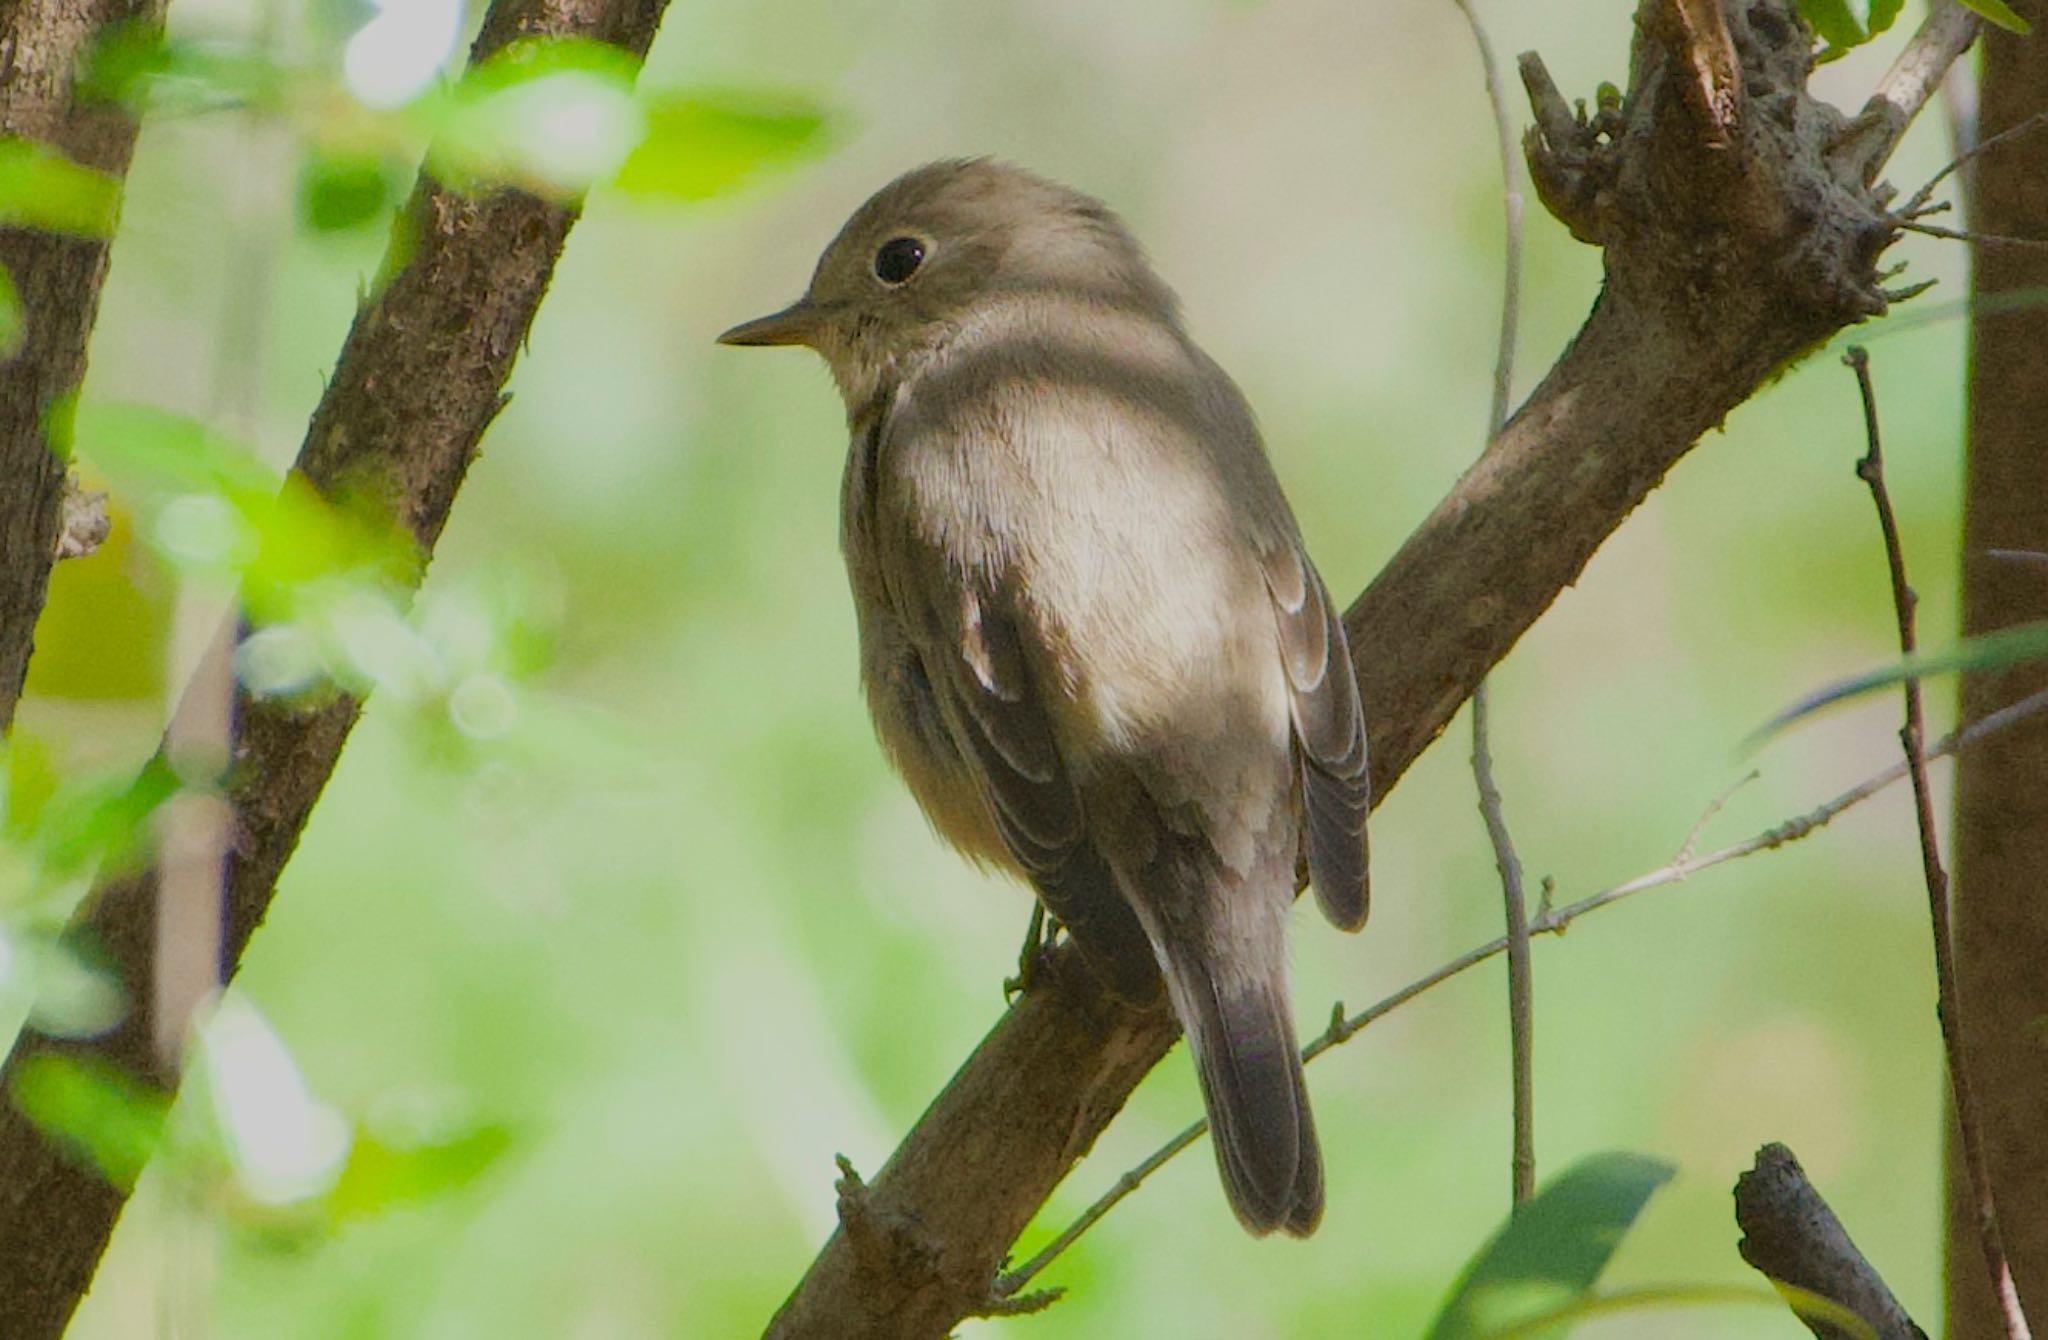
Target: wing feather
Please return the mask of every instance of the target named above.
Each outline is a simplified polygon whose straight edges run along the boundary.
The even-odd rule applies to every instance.
[[[1326,917],[1339,927],[1354,931],[1365,923],[1369,902],[1366,820],[1371,797],[1364,719],[1345,631],[1318,573],[1295,542],[1270,548],[1264,555],[1265,578],[1277,621],[1280,645],[1290,687],[1290,708],[1300,767],[1304,812],[1303,842],[1312,885]]]

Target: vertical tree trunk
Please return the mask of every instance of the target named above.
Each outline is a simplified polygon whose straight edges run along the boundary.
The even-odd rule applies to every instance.
[[[1958,765],[1954,840],[1955,918],[1962,1025],[2004,1237],[2016,1283],[2037,1327],[2048,1320],[2048,731],[2035,728],[2001,735],[1962,757]],[[1997,295],[2048,285],[2048,249],[1980,245],[1974,250],[1962,608],[1966,635],[2048,617],[2048,560],[1998,557],[1995,549],[2048,553],[2048,304],[2039,295],[2001,311]],[[2038,129],[1992,149],[1975,162],[1969,227],[1983,233],[2048,238],[2048,133]],[[2029,39],[1990,30],[1984,44],[1979,142],[2048,108],[2048,4],[2033,0],[2018,6],[2037,26]],[[1949,1143],[1947,1238],[1949,1336],[1964,1340],[2005,1336],[1985,1275],[1971,1198],[1953,1131]],[[1962,713],[1970,721],[2048,684],[2048,665],[2034,664],[1965,678]]]
[[[59,530],[64,467],[52,451],[46,419],[56,401],[79,386],[108,257],[108,239],[60,235],[19,227],[0,226],[0,260],[18,291],[26,324],[24,344],[11,358],[0,358],[0,581],[0,733],[9,728],[24,681],[37,617],[42,609]],[[0,0],[0,133],[50,145],[78,162],[119,177],[125,176],[138,129],[124,111],[110,104],[80,105],[72,96],[76,68],[94,34],[112,22],[160,23],[165,0]]]

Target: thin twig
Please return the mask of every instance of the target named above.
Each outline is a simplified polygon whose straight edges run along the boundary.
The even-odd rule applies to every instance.
[[[1904,725],[1900,735],[1912,788],[1933,936],[1938,997],[1937,1013],[1947,1058],[1956,1119],[1974,1200],[1979,1238],[2010,1340],[2026,1340],[2030,1333],[2006,1257],[1985,1162],[1961,1030],[1947,878],[1940,856],[1931,791],[1927,780],[1921,688],[1917,678],[1904,680]],[[1857,378],[1866,425],[1867,453],[1857,464],[1857,475],[1870,487],[1883,537],[1902,656],[1909,658],[1916,652],[1915,613],[1918,598],[1908,581],[1896,519],[1884,480],[1879,424],[1867,354],[1861,347],[1852,347],[1843,358]]]
[[[1835,818],[1908,775],[1908,765],[1901,760],[1812,809],[1747,838],[1702,855],[1692,851],[1700,824],[1724,803],[1732,787],[1711,801],[1671,860],[1653,870],[1554,910],[1544,909],[1530,925],[1532,935],[1559,934],[1580,917],[1634,895],[1680,882],[1711,868],[1799,841],[1831,823]],[[1012,1296],[1027,1285],[1080,1236],[1161,1167],[1207,1132],[1207,1122],[1197,1120],[1128,1172],[1057,1237],[1022,1266],[1001,1276],[994,1290],[998,1296]],[[1305,1064],[1346,1042],[1369,1025],[1432,988],[1506,951],[1505,935],[1468,950],[1360,1012],[1347,1016],[1339,1005],[1325,1031],[1303,1050]],[[2048,711],[2048,688],[2017,701],[1945,737],[1925,753],[1929,760],[1947,756]]]
[[[2048,248],[2048,238],[2030,238],[1965,230],[1954,230],[1909,219],[1895,220],[1895,225],[1902,230],[1944,239],[1964,241],[1979,245]]]
[[[1762,776],[1758,769],[1752,769],[1727,787],[1706,806],[1679,848],[1675,859],[1682,860],[1690,859],[1696,851],[1698,841],[1707,824],[1721,811],[1736,792]]]
[[[2048,124],[2048,112],[2040,112],[2024,119],[1990,137],[1962,150],[1922,186],[1899,212],[1903,217],[1916,218],[1927,210],[1933,193],[1945,179],[1989,150],[2020,135]]]
[[[1471,697],[1472,767],[1479,806],[1501,879],[1507,937],[1512,1109],[1511,1196],[1516,1205],[1533,1196],[1535,1177],[1533,1087],[1533,980],[1523,868],[1513,843],[1493,769],[1490,742],[1490,691],[1482,678]],[[1470,0],[1452,0],[1469,25],[1480,59],[1488,98],[1494,116],[1502,176],[1505,270],[1497,352],[1485,440],[1489,445],[1505,423],[1512,386],[1519,316],[1523,194],[1519,184],[1516,130],[1492,46]]]

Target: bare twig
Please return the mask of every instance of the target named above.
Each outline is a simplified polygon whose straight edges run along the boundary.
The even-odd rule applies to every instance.
[[[1725,788],[1703,810],[1679,848],[1675,860],[1689,860],[1696,851],[1698,841],[1708,823],[1717,816],[1737,791],[1760,778],[1761,771],[1752,769]]]
[[[1765,1276],[1836,1303],[1866,1324],[1879,1340],[1927,1340],[1924,1331],[1916,1325],[1854,1243],[1788,1148],[1774,1142],[1758,1150],[1753,1169],[1739,1177],[1734,1190],[1736,1221],[1744,1234],[1737,1247],[1744,1260]],[[1794,1305],[1795,1315],[1821,1340],[1855,1340],[1856,1332],[1817,1312]]]
[[[1512,1104],[1511,1195],[1517,1205],[1533,1195],[1535,1178],[1533,1070],[1533,981],[1523,867],[1513,843],[1493,769],[1490,741],[1490,691],[1482,678],[1471,695],[1472,765],[1478,802],[1502,885],[1507,940]],[[1492,46],[1470,0],[1453,0],[1470,28],[1480,58],[1486,91],[1495,122],[1497,147],[1501,164],[1504,219],[1504,281],[1497,351],[1485,440],[1489,446],[1506,419],[1512,387],[1519,315],[1523,200],[1519,174],[1516,130]]]
[[[1899,212],[1904,218],[1917,218],[1929,211],[1929,203],[1942,182],[1955,172],[1991,149],[2036,129],[2048,126],[2048,113],[2039,113],[1963,149],[1921,187]]]
[[[2012,1277],[1998,1223],[1962,1038],[1947,876],[1941,861],[1931,792],[1927,777],[1920,681],[1908,677],[1903,685],[1905,724],[1900,734],[1912,790],[1933,934],[1938,997],[1937,1013],[1947,1058],[1956,1120],[1974,1200],[1980,1242],[2010,1340],[2024,1340],[2031,1335]],[[1918,598],[1909,584],[1895,516],[1884,480],[1879,422],[1866,352],[1853,346],[1843,360],[1855,373],[1863,406],[1868,452],[1857,464],[1857,475],[1870,487],[1883,537],[1902,656],[1910,658],[1916,650],[1915,613]]]
[[[1976,245],[2036,248],[2048,248],[2048,238],[2031,238],[1966,230],[1953,230],[1911,219],[1900,219],[1896,226],[1903,230],[1939,238],[1969,242]]]
[[[1504,816],[1502,798],[1494,778],[1489,739],[1490,695],[1484,682],[1476,686],[1471,700],[1472,745],[1471,764],[1482,816],[1500,879],[1505,911],[1505,939],[1507,951],[1512,1117],[1511,1156],[1511,1198],[1517,1205],[1533,1196],[1535,1181],[1533,1068],[1533,966],[1529,949],[1530,935],[1523,869]]]
[[[1832,822],[1835,818],[1908,775],[1908,765],[1902,761],[1868,777],[1820,805],[1738,842],[1699,856],[1695,851],[1700,828],[1722,807],[1734,790],[1759,776],[1754,770],[1709,802],[1670,862],[1554,910],[1545,907],[1531,925],[1532,934],[1560,934],[1579,918],[1639,893],[1675,884],[1714,867],[1800,841]],[[1006,1298],[1025,1287],[1068,1247],[1155,1172],[1208,1131],[1206,1121],[1197,1120],[1119,1178],[1113,1186],[1025,1264],[999,1278],[995,1293]],[[1429,990],[1506,951],[1509,943],[1504,935],[1466,951],[1367,1008],[1349,1016],[1337,1005],[1324,1032],[1303,1049],[1304,1062],[1310,1062],[1349,1040],[1371,1024]],[[1945,757],[2048,711],[2048,690],[2042,690],[1945,737],[1925,753],[1928,760]]]

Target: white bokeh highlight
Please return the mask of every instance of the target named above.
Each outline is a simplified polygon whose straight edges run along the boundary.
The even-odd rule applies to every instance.
[[[456,45],[462,13],[460,0],[374,0],[379,12],[351,37],[344,50],[343,71],[346,87],[361,101],[374,109],[400,106],[422,93],[447,62]]]

